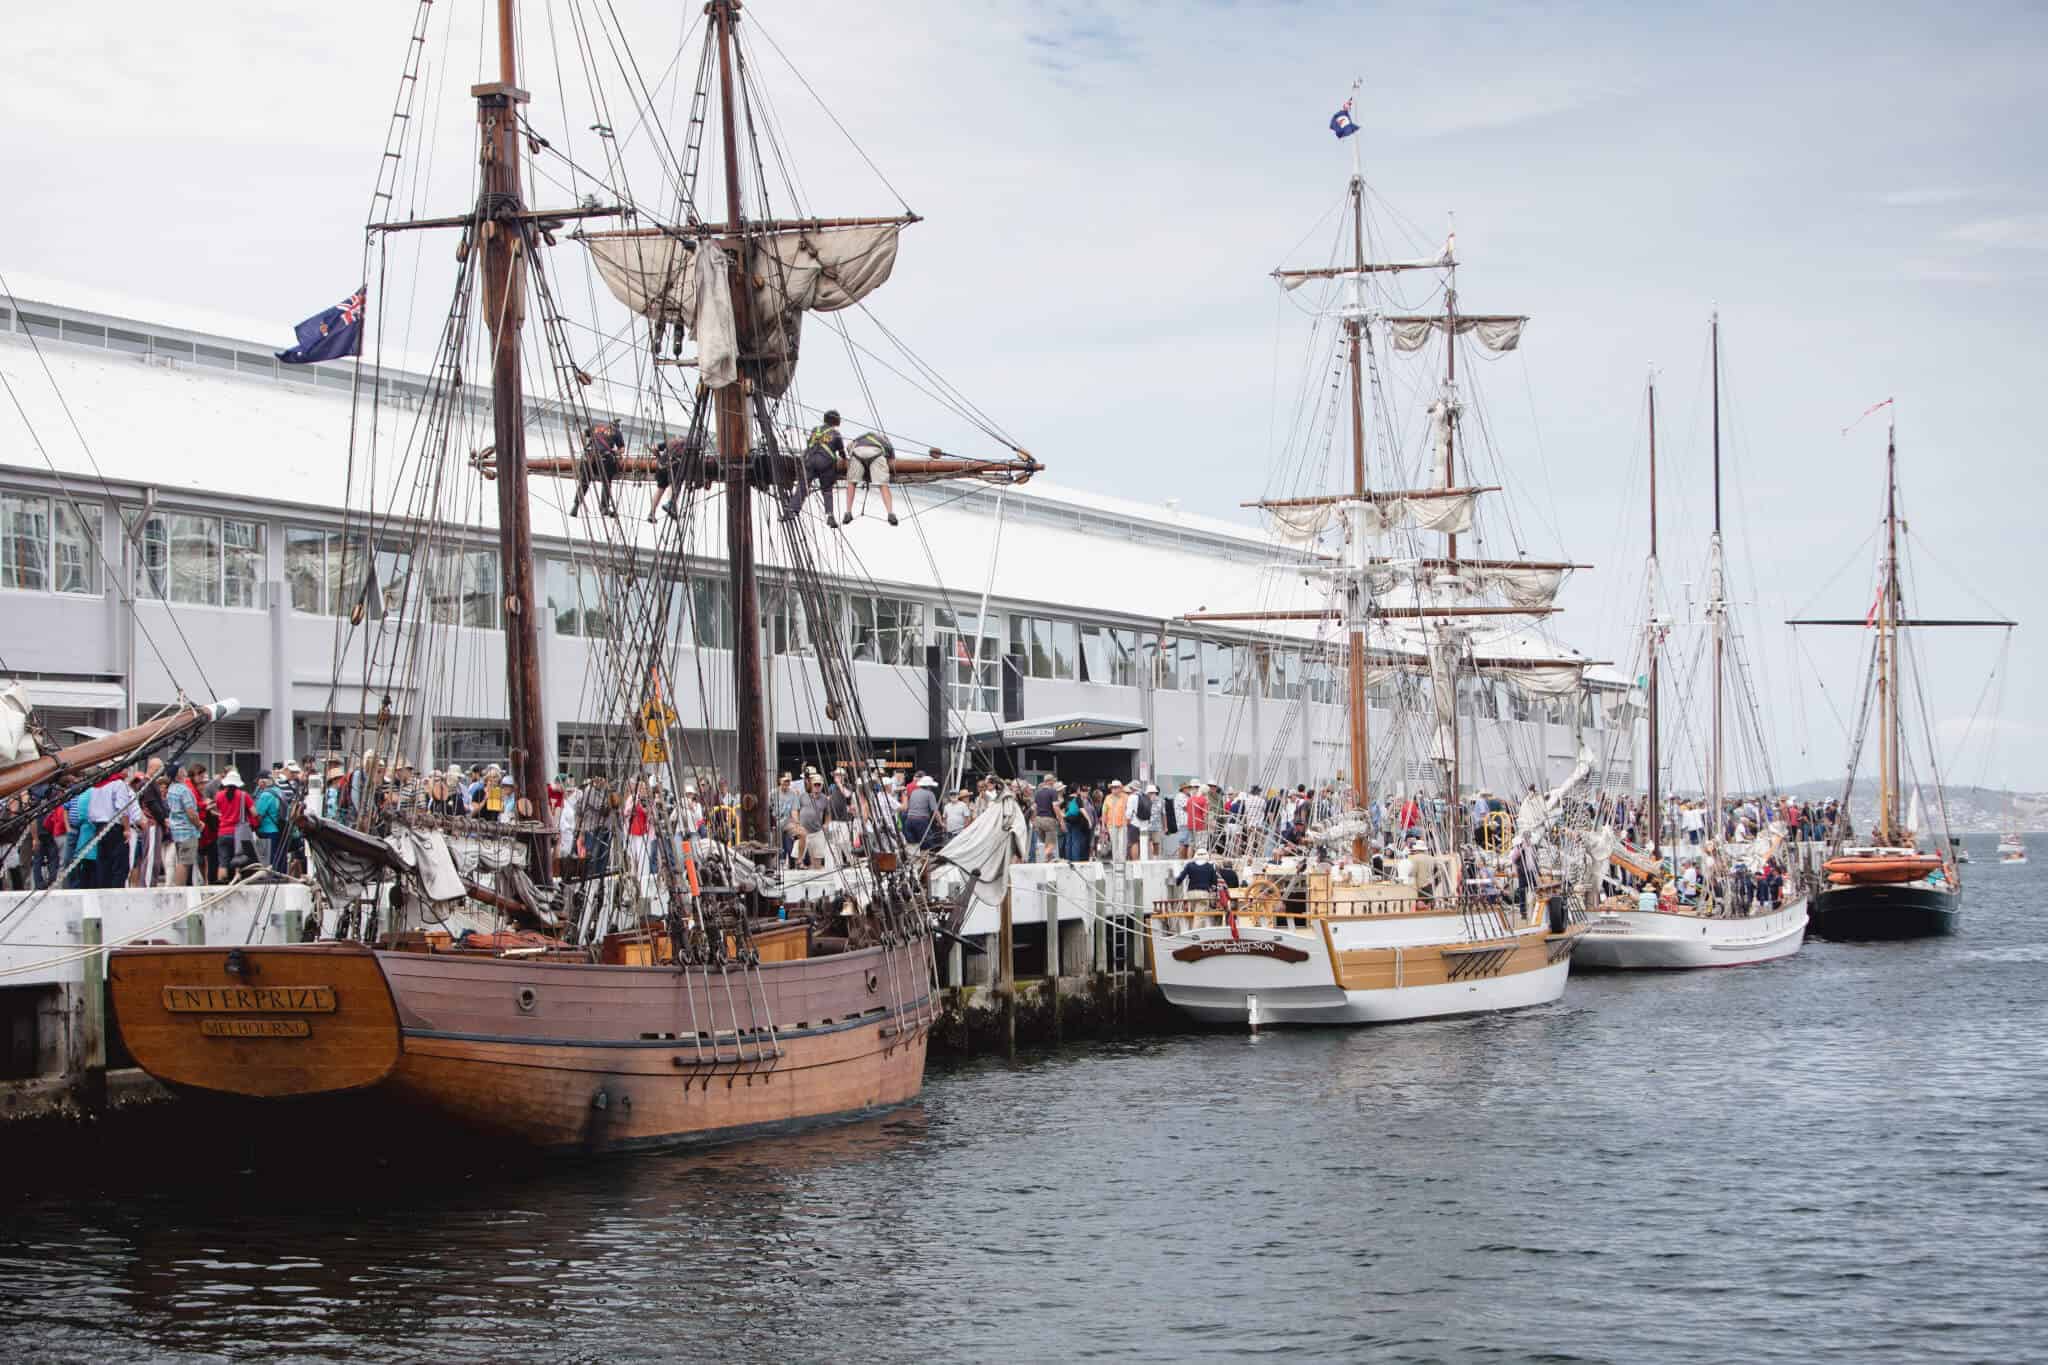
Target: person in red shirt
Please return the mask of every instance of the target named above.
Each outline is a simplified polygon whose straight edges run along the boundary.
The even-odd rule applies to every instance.
[[[244,829],[252,827],[249,823],[255,800],[245,791],[239,770],[231,767],[221,776],[219,793],[215,801],[219,822],[214,865],[209,869],[218,881],[220,871],[232,867]]]
[[[1204,788],[1197,784],[1187,802],[1187,823],[1191,845],[1197,852],[1206,852],[1208,847],[1208,828],[1209,800]]]

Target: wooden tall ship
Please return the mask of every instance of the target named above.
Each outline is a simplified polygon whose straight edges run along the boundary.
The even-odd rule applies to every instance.
[[[1875,712],[1878,795],[1876,821],[1867,842],[1852,842],[1845,818],[1823,867],[1825,880],[1813,905],[1811,931],[1821,938],[1840,940],[1885,940],[1954,935],[1962,908],[1962,877],[1948,837],[1945,803],[1930,734],[1921,749],[1928,767],[1914,776],[1904,716],[1911,710],[1904,695],[1909,635],[1922,629],[1962,627],[2013,628],[2013,620],[1912,617],[1906,611],[1900,540],[1903,522],[1898,509],[1896,423],[1888,427],[1885,473],[1885,514],[1876,599],[1867,619],[1797,619],[1792,626],[1850,626],[1870,632],[1871,650],[1864,680],[1860,720],[1840,808],[1847,814],[1862,751]],[[1931,787],[1942,826],[1931,850],[1921,848],[1921,786]]]
[[[1608,885],[1612,893],[1598,905],[1575,957],[1581,968],[1670,970],[1757,964],[1790,957],[1803,945],[1808,922],[1808,898],[1792,878],[1790,835],[1780,822],[1765,820],[1743,840],[1727,837],[1724,814],[1727,804],[1725,765],[1730,629],[1722,522],[1720,414],[1720,330],[1718,316],[1713,321],[1710,348],[1712,403],[1712,531],[1709,548],[1708,595],[1710,702],[1707,790],[1712,832],[1703,847],[1691,851],[1663,844],[1661,662],[1664,627],[1659,614],[1655,383],[1646,392],[1649,439],[1649,537],[1646,619],[1642,640],[1646,656],[1645,695],[1648,726],[1648,798],[1650,841],[1648,849],[1617,848],[1610,856]],[[1769,864],[1786,869],[1786,892],[1772,905],[1744,891]],[[1686,904],[1676,893],[1678,863],[1689,851],[1704,871],[1697,900]],[[1747,672],[1734,670],[1740,686]]]
[[[1333,293],[1349,399],[1349,488],[1258,500],[1283,542],[1299,548],[1323,606],[1186,615],[1188,622],[1305,621],[1343,666],[1347,809],[1308,833],[1305,847],[1277,847],[1277,809],[1233,827],[1213,853],[1238,873],[1239,890],[1158,901],[1148,914],[1155,980],[1168,1001],[1200,1020],[1229,1024],[1373,1024],[1516,1009],[1556,1001],[1564,990],[1573,950],[1583,934],[1583,894],[1562,845],[1559,817],[1566,799],[1588,776],[1585,764],[1547,794],[1531,789],[1516,811],[1513,830],[1490,840],[1468,819],[1458,707],[1461,679],[1501,676],[1576,702],[1588,661],[1570,652],[1503,648],[1505,635],[1547,615],[1572,562],[1461,556],[1459,536],[1473,530],[1475,503],[1496,488],[1459,479],[1458,347],[1467,341],[1496,353],[1517,347],[1526,317],[1461,311],[1454,240],[1432,258],[1379,263],[1366,259],[1366,188],[1354,148],[1346,261],[1274,274],[1286,290],[1321,281]],[[1429,407],[1425,477],[1406,477],[1398,451],[1369,451],[1367,391],[1374,393],[1379,431],[1391,430],[1377,377],[1376,326],[1397,354],[1444,342],[1442,387]],[[1402,832],[1392,814],[1411,788],[1398,777],[1377,782],[1369,709],[1372,682],[1400,670],[1427,677],[1427,702],[1393,707],[1407,733],[1388,737],[1380,757],[1421,750],[1436,775],[1430,791],[1444,811]],[[1441,312],[1375,306],[1369,287],[1412,273],[1441,282]],[[1377,829],[1367,814],[1385,786],[1384,817]]]
[[[344,1112],[438,1119],[535,1149],[598,1152],[720,1140],[895,1106],[919,1094],[936,1003],[933,935],[941,926],[913,852],[858,772],[848,799],[860,851],[804,876],[778,873],[770,814],[757,533],[776,536],[784,601],[811,613],[810,638],[837,749],[852,763],[868,751],[846,638],[831,629],[814,517],[789,515],[792,474],[804,454],[790,392],[803,314],[850,308],[887,279],[908,214],[860,219],[770,214],[738,0],[710,0],[689,124],[667,155],[666,212],[629,198],[617,166],[604,194],[564,208],[529,208],[526,170],[551,144],[524,112],[512,0],[498,0],[498,79],[475,87],[481,191],[471,212],[451,219],[377,223],[372,234],[445,227],[459,234],[457,294],[417,436],[397,460],[401,499],[383,524],[414,528],[415,569],[400,591],[369,561],[336,684],[355,697],[364,752],[346,757],[349,801],[295,814],[328,906],[322,941],[286,946],[129,947],[110,954],[111,993],[126,1046],[152,1076],[194,1095],[265,1101],[323,1100]],[[422,601],[446,518],[488,488],[496,512],[510,742],[505,811],[489,820],[447,812],[431,779],[398,765],[425,742],[422,699],[465,638]],[[602,505],[574,509],[607,598],[585,685],[609,728],[588,766],[629,792],[624,802],[595,782],[557,814],[546,799],[553,746],[544,726],[529,482],[537,474],[604,483]],[[619,360],[647,384],[628,422],[586,397],[595,377],[562,310],[549,256],[570,224],[615,223],[575,234],[605,284],[633,311],[640,347]],[[730,594],[730,688],[693,741],[675,726],[675,685],[696,586]],[[699,837],[693,783],[708,758],[688,749],[716,727],[711,751],[732,780],[736,840]],[[650,533],[612,509],[610,480],[647,481],[654,446],[670,514]],[[479,344],[489,352],[488,443],[462,454],[463,362]],[[1037,465],[1019,452],[948,468],[942,451],[905,464],[906,481],[947,476],[1018,480]],[[722,148],[722,222],[700,218],[692,197],[706,136]],[[552,431],[571,453],[528,457],[529,437]],[[592,440],[611,421],[634,439]]]

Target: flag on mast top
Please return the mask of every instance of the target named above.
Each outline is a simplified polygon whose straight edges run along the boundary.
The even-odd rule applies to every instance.
[[[1359,84],[1355,81],[1350,95],[1336,113],[1331,116],[1328,127],[1339,140],[1356,134],[1359,129],[1353,118],[1353,109]]]

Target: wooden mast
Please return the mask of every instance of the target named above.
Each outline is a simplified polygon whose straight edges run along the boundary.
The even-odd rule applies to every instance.
[[[521,349],[529,227],[522,215],[517,107],[529,98],[517,85],[514,0],[497,0],[500,80],[474,87],[480,135],[481,190],[474,226],[482,251],[484,313],[492,338],[493,428],[497,454],[499,542],[504,588],[508,714],[511,728],[510,763],[519,798],[531,803],[532,818],[548,819],[545,796],[548,762],[552,755],[543,724],[533,551],[527,476]],[[535,841],[536,870],[544,875],[552,868],[553,838]]]
[[[1898,845],[1899,750],[1900,742],[1898,718],[1899,644],[1896,632],[1901,611],[1897,540],[1895,423],[1888,424],[1885,576],[1878,625],[1880,716],[1880,789],[1878,845]]]
[[[710,7],[717,32],[728,237],[730,288],[741,352],[740,380],[717,391],[716,408],[720,468],[724,472],[729,573],[736,631],[734,643],[736,780],[743,837],[760,842],[767,838],[767,789],[760,626],[752,533],[752,508],[747,466],[751,441],[746,399],[752,387],[750,372],[759,359],[749,355],[751,292],[745,266],[746,236],[743,216],[733,73],[732,40],[738,0],[712,0]]]
[[[1725,592],[1722,541],[1718,318],[1717,311],[1711,321],[1713,504],[1713,527],[1711,547],[1709,611],[1712,631],[1712,667],[1711,764],[1709,798],[1709,847],[1720,845],[1725,828],[1723,778],[1723,669],[1725,614]]]
[[[1647,631],[1648,798],[1651,834],[1650,850],[1654,855],[1660,851],[1663,813],[1660,777],[1659,680],[1657,622],[1658,525],[1657,521],[1655,388],[1653,375],[1649,380],[1647,392],[1649,437],[1649,552]]]
[[[1458,844],[1465,816],[1465,809],[1460,795],[1462,725],[1458,711],[1456,658],[1454,649],[1445,648],[1443,665],[1448,673],[1450,749],[1447,780],[1448,822],[1448,842],[1454,850]],[[1458,407],[1455,396],[1456,295],[1455,284],[1456,267],[1454,262],[1450,268],[1445,297],[1446,387],[1444,488],[1455,487],[1455,437]],[[1458,556],[1457,534],[1453,532],[1447,535],[1446,558],[1455,563]]]
[[[1347,680],[1350,772],[1354,786],[1354,800],[1361,812],[1371,805],[1369,742],[1370,738],[1366,659],[1365,582],[1362,572],[1350,583],[1351,605],[1347,655]],[[1362,174],[1355,169],[1351,184],[1354,218],[1355,265],[1361,273],[1354,278],[1353,307],[1346,321],[1351,390],[1353,495],[1363,500],[1366,490],[1361,342],[1365,262],[1362,233]],[[1361,863],[1369,854],[1363,833],[1352,839],[1352,856]]]

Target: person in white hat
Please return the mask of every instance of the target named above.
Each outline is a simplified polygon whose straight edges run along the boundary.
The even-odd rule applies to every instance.
[[[938,846],[942,829],[938,820],[940,809],[935,780],[928,775],[921,775],[916,781],[905,802],[902,819],[904,837],[915,846],[933,848]]]

